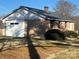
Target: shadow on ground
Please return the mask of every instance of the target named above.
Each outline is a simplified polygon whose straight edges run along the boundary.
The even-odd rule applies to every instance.
[[[28,37],[27,40],[28,47],[30,58],[31,59],[40,59],[40,57],[36,49],[35,50],[35,46],[34,46],[30,37]]]

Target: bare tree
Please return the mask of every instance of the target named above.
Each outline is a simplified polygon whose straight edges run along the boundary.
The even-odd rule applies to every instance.
[[[66,0],[59,0],[56,6],[55,10],[58,14],[59,12],[59,16],[60,15],[63,17],[68,17],[73,15],[76,10],[77,9],[75,5]]]

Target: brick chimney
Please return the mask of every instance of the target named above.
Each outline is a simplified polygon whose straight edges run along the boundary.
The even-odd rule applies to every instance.
[[[48,12],[48,6],[44,6],[44,10],[47,14]]]

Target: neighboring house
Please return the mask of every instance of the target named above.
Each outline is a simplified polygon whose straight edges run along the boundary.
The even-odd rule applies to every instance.
[[[70,30],[70,29],[73,30],[74,30],[74,24],[69,23],[71,22],[70,21],[58,20],[59,18],[52,16],[51,13],[48,12],[48,7],[44,7],[44,10],[41,10],[33,8],[23,6],[19,7],[19,8],[15,10],[11,13],[3,18],[2,21],[3,26],[1,27],[3,28],[2,31],[2,35],[5,36],[21,37],[27,36],[27,34],[28,34],[32,36],[33,35],[43,35],[46,31],[50,29],[52,25],[51,24],[51,19],[52,21],[56,19],[58,19],[56,21],[61,22],[58,24],[62,24],[58,26],[61,28],[64,28],[61,26],[65,23],[66,30],[68,28],[66,27],[69,26],[73,27],[73,29],[68,27],[69,29],[68,30]],[[68,25],[68,24],[72,24],[70,25]],[[66,25],[67,23],[67,26]]]

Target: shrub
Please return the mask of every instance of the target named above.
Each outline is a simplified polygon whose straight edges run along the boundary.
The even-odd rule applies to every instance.
[[[73,37],[71,38],[76,38],[78,35],[76,32],[72,31],[65,31],[64,33],[66,37],[71,37],[69,38]]]
[[[65,36],[63,32],[57,29],[51,29],[53,30],[48,30],[45,34],[45,39],[48,40],[65,40]]]

